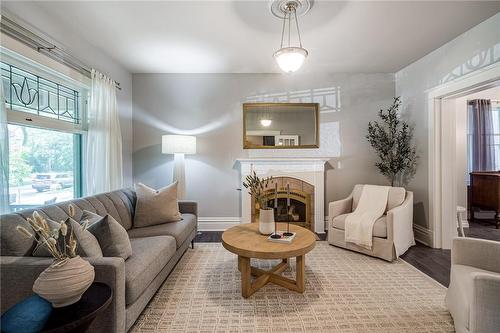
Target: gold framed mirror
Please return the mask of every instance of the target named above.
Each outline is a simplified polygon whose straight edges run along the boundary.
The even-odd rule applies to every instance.
[[[286,149],[309,148],[319,148],[319,103],[243,103],[243,149]]]

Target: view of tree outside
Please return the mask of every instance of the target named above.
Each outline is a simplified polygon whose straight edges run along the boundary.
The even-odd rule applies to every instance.
[[[73,175],[74,165],[74,134],[23,126],[9,124],[9,166],[10,204],[15,208],[23,208],[68,200],[74,198],[74,179]]]

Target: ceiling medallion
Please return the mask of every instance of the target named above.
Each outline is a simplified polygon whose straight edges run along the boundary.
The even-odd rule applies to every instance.
[[[297,71],[302,65],[308,54],[308,52],[302,45],[300,33],[297,16],[304,15],[310,10],[312,4],[312,0],[273,0],[270,5],[270,9],[273,14],[283,20],[282,29],[281,42],[280,47],[273,55],[280,68],[285,72],[289,73]],[[292,20],[294,20],[294,24],[297,35],[297,44],[293,45],[291,40],[292,24]],[[287,41],[285,45],[285,40]]]

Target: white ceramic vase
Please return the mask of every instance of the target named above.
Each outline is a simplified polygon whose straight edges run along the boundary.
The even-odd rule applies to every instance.
[[[70,305],[79,301],[82,295],[90,286],[94,280],[95,275],[94,268],[89,262],[78,256],[67,260],[65,263],[54,263],[44,270],[36,280],[33,286],[33,291],[41,297],[52,303],[54,308]]]
[[[272,209],[260,209],[259,214],[259,231],[261,234],[268,235],[274,232],[274,210]]]

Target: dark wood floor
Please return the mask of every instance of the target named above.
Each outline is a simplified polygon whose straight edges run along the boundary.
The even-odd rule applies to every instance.
[[[409,249],[401,258],[421,271],[434,279],[446,287],[449,285],[449,277],[451,262],[451,251],[431,248],[419,243]],[[469,228],[464,228],[467,237],[479,238],[500,241],[500,229],[495,229],[494,225],[485,221],[480,221],[470,224]],[[205,231],[198,234],[194,242],[221,242],[222,231]],[[326,240],[326,234],[321,234],[319,239]]]

